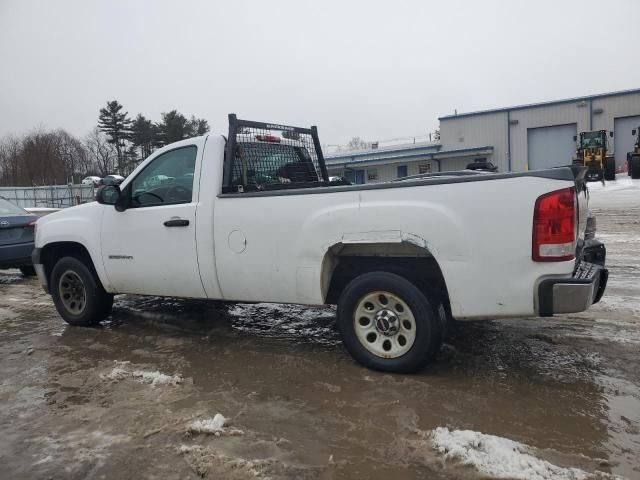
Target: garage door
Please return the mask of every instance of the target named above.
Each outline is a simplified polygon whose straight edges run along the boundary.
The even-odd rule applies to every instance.
[[[535,170],[570,165],[576,149],[576,143],[573,139],[577,131],[577,124],[568,124],[558,126],[535,128],[531,128],[527,130],[528,151],[528,162],[529,170]]]
[[[635,142],[635,138],[631,132],[640,126],[640,116],[636,116],[632,117],[614,118],[614,148],[616,163],[617,167],[624,165],[626,161],[626,153],[632,151]]]

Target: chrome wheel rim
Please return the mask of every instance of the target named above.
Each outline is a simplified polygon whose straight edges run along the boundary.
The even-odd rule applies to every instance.
[[[69,270],[64,272],[59,281],[59,292],[61,300],[66,309],[74,315],[79,315],[86,309],[86,288],[80,276],[74,271]]]
[[[412,347],[415,342],[416,334],[416,323],[412,311],[403,299],[392,293],[385,291],[374,291],[365,295],[357,302],[353,315],[353,324],[356,335],[361,344],[371,353],[382,358],[397,358],[407,353]]]

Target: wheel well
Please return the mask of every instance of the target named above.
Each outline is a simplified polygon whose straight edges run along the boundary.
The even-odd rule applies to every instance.
[[[46,245],[41,249],[40,259],[43,265],[46,278],[47,278],[47,284],[50,285],[51,278],[51,273],[58,260],[68,256],[77,258],[85,262],[89,268],[95,272],[95,269],[90,255],[87,249],[82,244],[74,242],[55,242]]]
[[[440,300],[443,304],[448,315],[451,316],[449,297],[443,274],[436,260],[431,256],[414,257],[400,256],[384,256],[349,255],[345,256],[333,256],[328,264],[334,266],[329,281],[326,296],[326,303],[336,304],[342,292],[350,281],[365,273],[377,271],[382,271],[396,274],[405,278],[415,285],[431,300]]]

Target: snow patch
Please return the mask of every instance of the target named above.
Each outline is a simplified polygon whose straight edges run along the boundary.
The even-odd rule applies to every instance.
[[[119,381],[128,378],[132,378],[142,383],[150,384],[154,386],[163,385],[177,385],[183,383],[183,377],[179,374],[173,375],[169,375],[159,372],[161,371],[130,370],[125,367],[131,363],[129,362],[116,362],[116,366],[109,372],[105,374],[101,374],[101,378]]]
[[[101,375],[102,378],[116,380],[121,380],[129,376],[130,372],[122,368],[118,367],[114,367],[109,373]]]
[[[588,183],[589,192],[609,192],[617,190],[635,190],[640,189],[640,181],[631,179],[626,173],[624,174],[618,174],[615,181],[607,181],[603,186],[601,182],[592,182]]]
[[[576,468],[565,468],[554,465],[533,455],[531,448],[523,444],[504,438],[468,430],[450,430],[445,427],[439,427],[431,432],[431,441],[434,448],[447,460],[451,460],[474,467],[480,473],[489,477],[527,480],[575,480],[586,479],[590,477],[588,473]]]
[[[227,420],[222,414],[218,413],[212,418],[202,419],[192,422],[187,428],[187,434],[198,434],[202,433],[207,434],[212,434],[216,436],[233,436],[244,435],[244,431],[234,428],[224,427]]]
[[[195,433],[214,433],[223,429],[226,419],[222,414],[218,413],[212,418],[201,420],[197,420],[190,424],[188,431]]]
[[[183,444],[177,449],[179,453],[185,454],[193,452],[199,452],[204,448],[200,445],[195,445],[191,446]]]
[[[159,385],[177,385],[182,383],[183,379],[181,375],[170,375],[164,374],[158,371],[150,371],[136,370],[131,373],[132,377],[136,378],[143,383],[148,383],[154,386]]]

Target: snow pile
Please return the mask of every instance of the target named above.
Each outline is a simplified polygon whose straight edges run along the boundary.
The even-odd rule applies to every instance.
[[[181,375],[167,375],[162,373],[158,371],[150,371],[136,370],[131,373],[132,377],[137,379],[143,383],[149,383],[155,386],[160,385],[177,385],[183,382],[183,379]]]
[[[102,378],[110,379],[115,380],[121,380],[129,376],[130,374],[128,371],[120,367],[114,367],[109,373],[101,375]]]
[[[640,181],[631,179],[626,173],[622,174],[618,174],[615,181],[607,181],[603,186],[601,182],[588,182],[588,188],[590,192],[610,192],[616,190],[635,190],[640,189]]]
[[[559,467],[532,455],[530,447],[508,439],[469,430],[450,430],[444,427],[439,427],[432,431],[431,436],[432,445],[447,460],[453,460],[473,467],[482,474],[490,477],[529,480],[576,480],[585,479],[590,476],[580,469]]]
[[[202,451],[203,447],[200,445],[195,445],[191,446],[183,444],[178,448],[178,453],[186,454],[194,452],[198,452]]]
[[[221,431],[223,429],[226,419],[221,413],[217,413],[212,419],[196,420],[189,426],[188,431],[194,433],[213,433]]]
[[[225,427],[225,423],[227,423],[227,419],[222,414],[218,413],[212,418],[197,420],[191,423],[187,428],[187,434],[212,434],[216,436],[235,436],[244,435],[245,431],[233,428]]]
[[[150,384],[154,386],[163,385],[177,385],[183,383],[183,378],[180,374],[174,375],[169,375],[156,371],[134,370],[133,372],[125,367],[131,363],[127,361],[123,362],[116,362],[116,366],[108,373],[101,375],[101,378],[120,381],[129,378],[133,378],[142,383]]]

